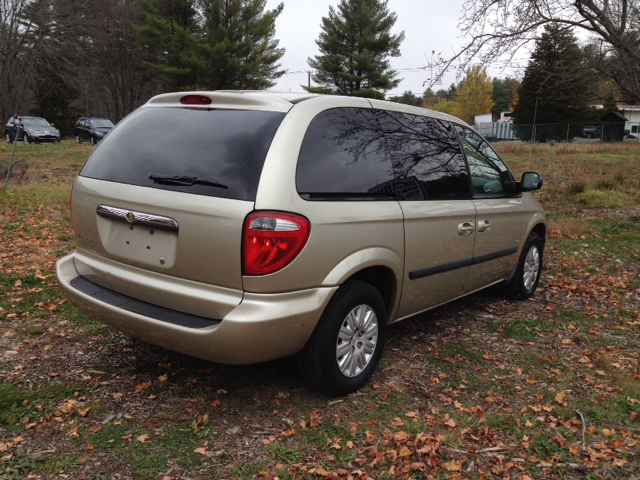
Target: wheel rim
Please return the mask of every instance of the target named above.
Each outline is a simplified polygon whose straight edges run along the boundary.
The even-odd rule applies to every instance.
[[[527,254],[525,259],[523,273],[523,277],[524,285],[527,290],[530,290],[534,285],[538,275],[540,267],[540,254],[538,248],[534,244],[529,250]]]
[[[94,137],[91,137],[91,142],[90,140],[91,145],[94,145],[95,144],[95,140]]]
[[[81,143],[81,141],[79,137],[80,136],[75,135],[77,136],[75,138],[77,143]]]
[[[370,362],[376,349],[378,337],[378,320],[374,310],[368,305],[364,304],[356,307],[347,315],[342,324],[336,343],[336,358],[338,367],[341,373],[347,377],[354,377],[360,374]]]
[[[27,134],[26,133],[23,137],[23,141],[26,145],[27,143],[28,145],[29,141]]]
[[[7,133],[5,136],[6,143],[10,143],[11,141],[10,135]]]

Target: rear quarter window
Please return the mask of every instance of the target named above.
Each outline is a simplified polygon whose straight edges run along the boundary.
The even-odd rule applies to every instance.
[[[394,192],[386,192],[384,186],[394,179],[393,167],[389,156],[385,149],[385,141],[380,135],[377,117],[373,110],[358,108],[334,108],[319,114],[311,123],[305,135],[299,157],[296,177],[297,189],[302,198],[331,198],[394,199]]]
[[[163,107],[159,108],[140,108],[122,121],[110,132],[89,157],[79,175],[85,177],[152,188],[225,198],[254,201],[266,155],[275,134],[285,114],[280,112]],[[195,178],[223,185],[228,188],[207,185],[175,185],[159,184],[150,179],[150,175],[174,176]]]

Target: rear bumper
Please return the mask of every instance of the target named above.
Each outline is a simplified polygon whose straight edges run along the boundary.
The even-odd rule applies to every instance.
[[[71,282],[80,276],[74,264],[74,253],[59,260],[56,265],[58,281],[66,296],[75,307],[92,318],[131,336],[168,349],[192,356],[219,363],[237,365],[257,363],[293,355],[301,350],[311,335],[327,304],[338,287],[326,287],[276,294],[260,294],[244,293],[242,301],[218,322],[213,321],[211,326],[194,328],[158,319],[123,308],[101,300],[99,295],[91,295],[72,286]],[[144,309],[137,309],[143,312],[148,312]],[[73,284],[78,285],[77,279]]]

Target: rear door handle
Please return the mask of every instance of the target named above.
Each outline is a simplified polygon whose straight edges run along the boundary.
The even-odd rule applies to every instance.
[[[489,220],[481,220],[479,221],[478,222],[478,232],[489,232],[491,229],[491,221]]]
[[[458,225],[458,234],[461,235],[469,235],[473,233],[474,231],[474,226],[472,222],[463,222]]]

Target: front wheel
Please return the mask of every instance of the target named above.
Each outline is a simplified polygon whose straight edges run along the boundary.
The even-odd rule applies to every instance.
[[[533,231],[529,236],[521,254],[513,277],[506,286],[506,292],[511,298],[522,300],[529,298],[533,295],[538,285],[541,273],[543,262],[543,250],[544,244],[540,236]]]
[[[313,334],[298,356],[298,365],[301,374],[312,387],[330,396],[342,396],[356,391],[368,382],[379,363],[386,337],[387,314],[383,299],[378,291],[368,283],[357,280],[349,280],[336,292],[326,308]]]
[[[25,133],[23,137],[23,142],[24,144],[28,144],[32,142],[31,141],[28,135],[28,134]]]
[[[90,143],[91,145],[95,145],[96,143],[95,137],[91,136],[90,139]]]
[[[9,133],[7,133],[9,132],[5,133],[5,139],[6,143],[10,144],[12,141]]]
[[[82,142],[82,141],[78,135],[77,136],[76,134],[75,139],[78,144],[81,144]]]

